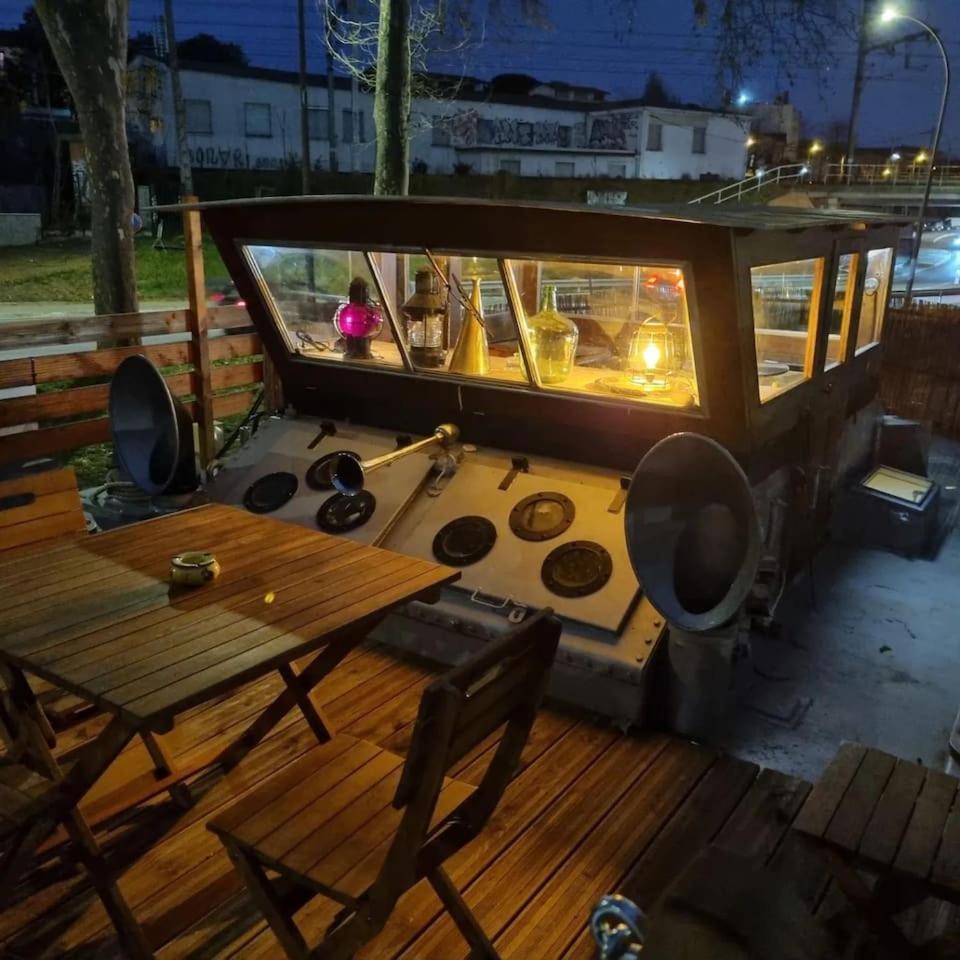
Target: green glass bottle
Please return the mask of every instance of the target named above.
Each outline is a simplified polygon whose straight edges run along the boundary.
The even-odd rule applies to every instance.
[[[556,286],[546,284],[542,290],[540,307],[537,313],[526,320],[532,353],[532,359],[537,369],[542,384],[558,384],[564,382],[569,375],[576,355],[579,333],[576,324],[557,309]]]

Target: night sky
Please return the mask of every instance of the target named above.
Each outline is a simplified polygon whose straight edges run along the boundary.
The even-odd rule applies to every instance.
[[[639,96],[651,69],[659,73],[672,93],[684,100],[711,105],[719,102],[713,55],[716,39],[693,25],[692,0],[634,0],[634,27],[625,33],[622,0],[545,0],[550,22],[545,26],[530,26],[519,21],[475,24],[472,43],[459,53],[434,60],[433,68],[487,78],[501,72],[523,72],[545,79],[589,84],[623,96]],[[915,41],[899,47],[895,57],[877,53],[870,58],[863,105],[860,144],[884,147],[903,144],[929,145],[943,79],[940,60],[933,43]],[[296,70],[296,0],[176,0],[178,37],[205,31],[242,45],[253,64]],[[854,43],[843,36],[836,41],[836,65],[821,75],[812,67],[800,68],[793,87],[774,57],[750,70],[743,87],[754,100],[767,100],[786,89],[804,115],[806,136],[829,136],[832,126],[846,122],[856,56]],[[960,0],[899,0],[899,8],[940,28],[960,87]],[[162,8],[162,0],[131,0],[131,32],[151,31]],[[955,91],[949,110],[942,148],[960,155],[960,93]],[[308,9],[310,70],[322,71],[325,59],[316,7]],[[23,0],[0,0],[0,25],[16,25],[24,7]],[[911,25],[902,20],[883,27],[891,37],[914,30]],[[859,0],[836,0],[839,5]]]

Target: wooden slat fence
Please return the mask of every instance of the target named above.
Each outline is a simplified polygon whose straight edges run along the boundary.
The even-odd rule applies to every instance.
[[[883,356],[881,378],[881,397],[888,412],[931,423],[935,433],[960,438],[960,307],[940,304],[932,305],[914,303],[910,308],[891,309],[886,320],[883,335]]]
[[[125,356],[142,353],[160,367],[173,393],[194,413],[201,386],[198,382],[189,310],[15,322],[0,325],[0,465],[59,454],[109,439],[110,430],[107,412],[110,376]],[[246,411],[263,378],[262,348],[244,307],[226,306],[209,309],[206,313],[214,416],[221,417]]]

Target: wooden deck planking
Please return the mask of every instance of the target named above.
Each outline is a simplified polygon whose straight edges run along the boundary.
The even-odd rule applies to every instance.
[[[547,709],[539,716],[517,776],[487,830],[448,865],[452,877],[506,958],[592,958],[594,954],[585,926],[590,906],[604,893],[617,891],[633,875],[643,876],[643,867],[663,862],[675,843],[692,856],[700,844],[721,835],[736,846],[759,834],[764,857],[773,853],[808,786],[728,758],[717,758],[711,751],[655,733],[627,737],[584,718]],[[209,774],[196,780],[194,807],[179,811],[163,794],[101,833],[112,857],[128,864],[120,883],[135,912],[157,944],[159,958],[272,958],[279,955],[276,941],[238,882],[219,842],[204,826],[212,815],[316,744],[303,719],[293,712],[229,774]],[[43,960],[57,956],[101,960],[118,956],[113,929],[84,876],[53,858],[23,881],[24,899],[0,915],[0,954]],[[353,652],[314,692],[337,729],[401,752],[408,745],[421,691],[431,671],[374,645]],[[421,883],[402,899],[385,930],[360,956],[366,960],[421,960],[466,958],[467,950],[430,888]],[[253,682],[234,695],[189,711],[163,741],[177,761],[185,764],[200,751],[226,745],[281,688],[276,676]],[[117,779],[148,768],[142,747],[131,746],[86,802],[95,804],[118,788]],[[308,938],[319,936],[337,908],[315,899],[297,915]],[[482,744],[459,762],[456,777],[476,784],[489,754],[489,744]],[[713,801],[717,810],[706,824],[696,819]],[[93,734],[101,721],[92,719],[78,728]],[[83,735],[74,730],[63,746]]]

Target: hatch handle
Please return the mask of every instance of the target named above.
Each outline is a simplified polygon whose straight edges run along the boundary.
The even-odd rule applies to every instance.
[[[472,602],[495,609],[503,609],[511,603],[511,598],[507,597],[501,597],[493,594],[485,593],[477,587],[472,593],[470,598]]]

